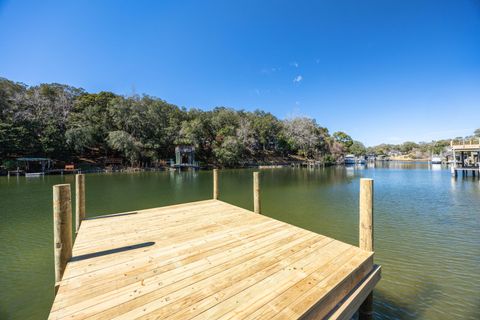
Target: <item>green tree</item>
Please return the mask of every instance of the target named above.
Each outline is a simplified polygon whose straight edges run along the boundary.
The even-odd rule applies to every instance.
[[[366,154],[366,149],[363,143],[354,140],[349,148],[349,153],[353,154],[357,156],[364,155]]]
[[[128,133],[124,131],[118,130],[120,131],[113,131],[108,134],[107,142],[112,149],[117,151],[121,153],[124,157],[128,159],[131,165],[134,165],[136,161],[140,158],[141,143]]]
[[[298,154],[311,158],[338,159],[351,143],[351,138],[343,132],[330,136],[327,129],[319,126],[312,118],[297,118],[281,121],[270,113],[259,110],[250,112],[223,107],[218,107],[210,111],[180,108],[158,98],[146,95],[122,96],[110,92],[88,93],[82,89],[55,83],[30,86],[0,78],[0,160],[4,161],[20,156],[45,156],[60,160],[69,160],[80,157],[99,161],[114,154],[122,157],[131,164],[171,158],[176,144],[192,144],[196,146],[196,156],[200,161],[231,166],[249,158],[258,159],[267,156]]]
[[[101,92],[96,94],[82,94],[76,100],[74,106],[69,115],[67,122],[67,132],[73,130],[74,132],[68,133],[67,138],[69,144],[78,152],[82,152],[86,149],[99,151],[102,154],[108,154],[109,148],[106,140],[109,132],[117,129],[114,125],[108,108],[113,108],[112,103],[117,96],[110,92]],[[72,143],[84,143],[80,146],[73,146]],[[74,138],[81,134],[80,140]]]
[[[338,142],[347,150],[350,148],[353,143],[353,139],[347,134],[344,132],[340,131],[333,133],[333,138]]]
[[[257,141],[261,149],[266,150],[272,150],[275,146],[277,142],[278,136],[281,129],[281,124],[279,120],[274,116],[270,113],[265,112],[263,111],[257,110],[250,114],[249,115],[251,126],[251,130],[253,131],[253,135]]]
[[[94,131],[89,127],[79,127],[77,128],[72,128],[67,130],[65,134],[66,139],[66,143],[75,151],[80,154],[88,147],[93,145],[94,138]]]
[[[419,148],[419,145],[417,143],[409,141],[406,141],[408,142],[404,142],[401,146],[400,144],[399,148],[402,153],[409,153],[413,151],[414,149]]]
[[[242,157],[242,153],[244,149],[244,147],[240,141],[234,137],[228,136],[219,144],[214,147],[214,153],[219,163],[226,166],[233,166],[239,163]]]
[[[196,158],[205,162],[209,161],[213,156],[213,151],[212,149],[215,142],[216,135],[211,123],[211,117],[209,113],[196,109],[191,109],[186,116],[187,120],[185,120],[181,123],[175,143],[178,144],[192,144],[196,146]]]

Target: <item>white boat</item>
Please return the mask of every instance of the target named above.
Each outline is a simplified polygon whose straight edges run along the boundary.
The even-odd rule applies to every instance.
[[[365,157],[361,156],[363,157],[357,157],[356,160],[356,164],[366,164],[367,161],[366,161]]]
[[[25,173],[25,177],[37,177],[44,176],[44,173],[42,172],[36,172],[34,173]]]
[[[344,159],[344,163],[345,165],[349,165],[356,164],[356,157],[354,155],[350,154],[346,155]]]
[[[431,161],[432,164],[441,164],[442,162],[442,161],[441,157],[437,156],[432,156]]]

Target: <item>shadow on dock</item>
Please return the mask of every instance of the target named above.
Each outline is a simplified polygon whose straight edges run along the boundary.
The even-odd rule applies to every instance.
[[[112,214],[99,216],[95,217],[86,218],[83,220],[92,220],[108,218],[123,216],[138,214],[138,212],[127,212],[129,213]]]
[[[155,242],[145,242],[139,244],[121,247],[93,253],[76,256],[71,258],[70,261],[71,262],[79,261],[97,257],[113,254],[130,250],[133,250],[146,247],[151,246],[155,244]]]

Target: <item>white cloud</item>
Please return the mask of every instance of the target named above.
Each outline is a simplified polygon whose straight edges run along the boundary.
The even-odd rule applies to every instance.
[[[299,66],[298,62],[294,61],[295,62],[290,63],[290,65],[296,68],[300,67]]]
[[[300,83],[303,79],[304,78],[300,75],[296,76],[293,80],[294,83]]]

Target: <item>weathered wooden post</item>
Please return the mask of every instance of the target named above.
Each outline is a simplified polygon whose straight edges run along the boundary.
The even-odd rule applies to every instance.
[[[453,165],[451,169],[451,172],[453,176],[457,177],[457,169],[456,171],[457,166],[456,155],[455,149],[453,149]]]
[[[259,172],[254,172],[253,175],[253,190],[254,208],[254,212],[260,214],[261,212],[260,190]]]
[[[53,210],[54,232],[55,283],[55,294],[56,294],[66,266],[72,255],[72,218],[71,195],[70,185],[68,184],[53,185]]]
[[[78,233],[82,220],[85,219],[85,178],[84,174],[76,174],[76,211],[75,209],[76,217],[76,233]]]
[[[213,199],[218,200],[219,196],[218,183],[218,169],[213,169]]]
[[[360,182],[359,221],[360,219],[359,228],[359,247],[364,250],[374,252],[374,238],[373,234],[374,230],[373,211],[374,206],[373,203],[373,179],[361,178]],[[359,319],[362,320],[373,319],[373,292],[371,292],[364,301],[359,310]]]

